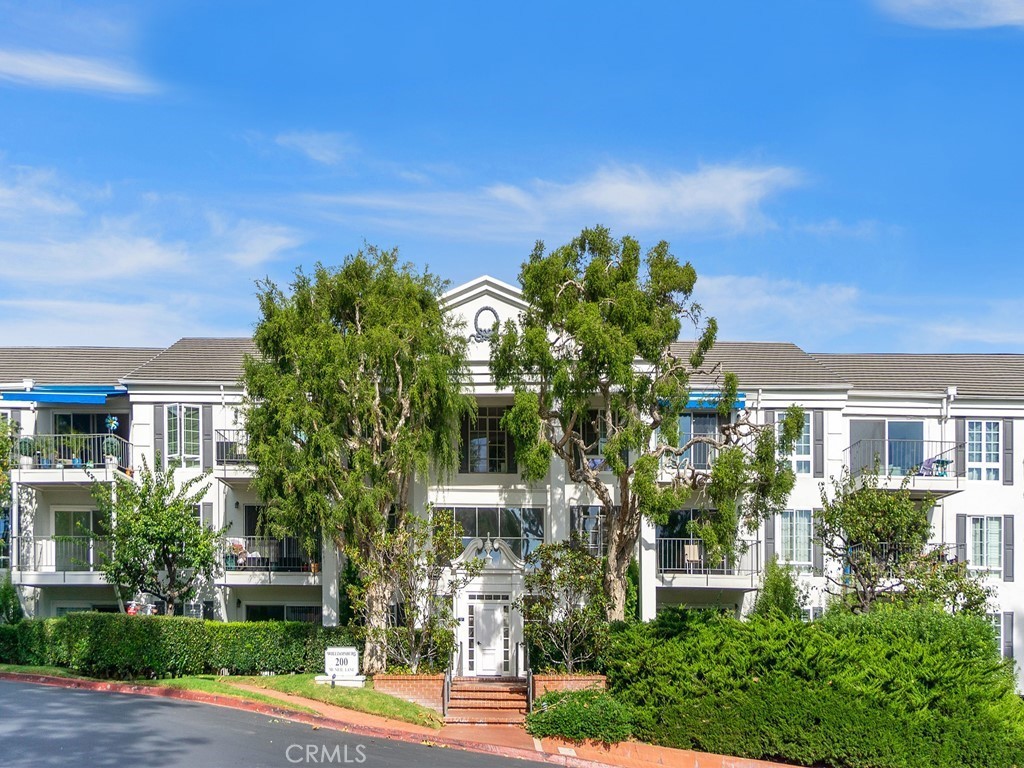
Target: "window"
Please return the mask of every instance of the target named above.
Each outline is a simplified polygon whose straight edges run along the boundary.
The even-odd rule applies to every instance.
[[[986,616],[992,627],[994,632],[996,643],[1000,656],[1003,656],[1003,618],[1001,613],[988,613]]]
[[[544,542],[544,510],[540,508],[457,507],[450,509],[463,531],[462,541],[464,546],[468,546],[471,541],[478,538],[485,541],[489,538],[493,541],[499,539],[506,542],[518,558],[525,559]],[[500,552],[494,550],[491,556],[496,563],[500,557]]]
[[[590,553],[597,556],[604,556],[607,550],[607,542],[605,536],[605,515],[603,506],[570,506],[571,525],[573,532],[581,535],[586,542]]]
[[[969,528],[968,557],[970,567],[994,571],[1002,571],[1002,519],[998,517],[983,517],[979,516],[969,518]]]
[[[989,480],[998,481],[1000,477],[1000,423],[996,421],[971,420],[967,422],[967,441],[966,448],[967,470],[967,478],[973,480]]]
[[[305,621],[311,623],[320,623],[322,619],[322,606],[316,605],[246,605],[246,621]]]
[[[200,463],[200,406],[173,404],[166,407],[166,459],[168,463],[186,467],[198,467]]]
[[[781,515],[782,530],[781,535],[781,560],[799,568],[810,568],[812,564],[812,510],[784,510]]]
[[[811,460],[811,416],[810,412],[805,412],[803,429],[793,446],[793,451],[791,455],[780,454],[780,457],[790,462],[796,474],[811,474],[812,469]],[[781,435],[783,423],[779,422],[777,426],[777,433]]]
[[[514,448],[509,436],[500,423],[506,409],[505,407],[480,407],[474,423],[468,416],[464,418],[462,433],[463,437],[461,471],[469,473],[511,473],[515,471],[514,458]]]
[[[718,432],[718,417],[716,413],[683,413],[679,419],[679,430],[680,448],[694,438],[704,435],[715,437]],[[699,442],[683,453],[682,459],[684,463],[688,462],[696,469],[710,469],[715,453],[713,446]]]

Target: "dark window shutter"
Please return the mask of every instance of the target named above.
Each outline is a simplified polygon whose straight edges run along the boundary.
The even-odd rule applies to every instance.
[[[214,607],[214,601],[208,600],[202,602],[202,618],[205,620],[215,620]]]
[[[812,567],[815,574],[821,574],[824,570],[824,558],[822,542],[819,538],[815,537],[812,540]]]
[[[1003,582],[1014,582],[1014,517],[1011,515],[1005,515],[1003,519]]]
[[[21,410],[15,410],[11,412],[11,421],[19,427],[19,432],[22,424],[22,414]]]
[[[775,538],[776,516],[772,515],[764,523],[765,564],[770,563],[775,554]]]
[[[462,417],[460,436],[460,462],[459,473],[468,473],[469,469],[469,437],[470,421],[471,417],[467,414]]]
[[[154,405],[153,429],[154,441],[154,466],[162,466],[166,463],[164,434],[165,432],[165,409],[163,405]]]
[[[1002,480],[1004,485],[1012,485],[1014,481],[1013,478],[1013,421],[1009,419],[1005,419],[1002,423],[1003,458],[1002,465]]]
[[[201,453],[202,469],[207,470],[212,469],[213,465],[213,441],[212,406],[208,405],[203,405],[201,412]]]
[[[201,502],[201,521],[202,525],[210,529],[213,529],[213,504],[210,502]]]
[[[963,514],[956,515],[955,546],[955,554],[957,562],[962,563],[967,562],[966,532],[967,528],[967,515]]]
[[[518,472],[515,451],[516,449],[514,440],[509,431],[505,428],[507,465],[508,465],[507,472],[513,474]],[[507,413],[508,409],[504,411]]]
[[[964,418],[957,418],[955,421],[955,475],[958,477],[966,477],[966,423]]]
[[[774,424],[776,419],[776,413],[775,409],[767,409],[764,411],[765,417],[765,424]]]
[[[811,425],[812,437],[812,466],[813,476],[819,478],[824,477],[824,415],[822,410],[814,410],[812,413]]]
[[[1003,647],[1002,654],[1004,658],[1011,659],[1014,657],[1013,644],[1013,621],[1014,613],[1012,612],[1004,612],[1002,616],[1003,623],[1002,640]]]

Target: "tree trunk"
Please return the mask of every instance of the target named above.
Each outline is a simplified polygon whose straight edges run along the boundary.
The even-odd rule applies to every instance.
[[[365,641],[363,659],[363,674],[371,675],[384,672],[387,665],[387,649],[386,636],[388,612],[388,600],[387,590],[382,579],[373,579],[366,587],[366,610]]]
[[[627,571],[632,560],[639,531],[625,530],[629,526],[622,525],[622,521],[617,519],[608,526],[609,534],[603,583],[605,593],[609,601],[607,612],[609,621],[623,621],[625,617]],[[608,515],[608,520],[613,516]]]

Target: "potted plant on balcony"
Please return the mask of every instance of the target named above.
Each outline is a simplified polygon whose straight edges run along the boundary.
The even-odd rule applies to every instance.
[[[121,452],[119,442],[112,434],[108,434],[103,440],[102,445],[102,449],[105,459],[106,467],[116,469],[119,463],[119,456]]]
[[[52,436],[37,436],[34,438],[37,460],[37,465],[41,468],[51,468],[54,460],[55,444]]]
[[[22,468],[31,468],[33,464],[35,449],[35,445],[34,440],[30,437],[22,437],[18,442],[18,450],[20,457],[20,464]]]
[[[74,431],[73,433],[65,437],[65,446],[67,453],[66,458],[70,459],[72,466],[78,468],[82,467],[84,462],[84,454],[87,444],[87,440],[85,436]]]

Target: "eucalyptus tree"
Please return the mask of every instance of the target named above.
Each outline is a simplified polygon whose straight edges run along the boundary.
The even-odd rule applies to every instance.
[[[398,263],[397,251],[367,247],[334,269],[318,264],[311,276],[297,271],[287,294],[268,279],[258,284],[261,315],[254,336],[257,353],[245,360],[244,379],[248,399],[245,417],[250,457],[255,463],[253,486],[267,504],[269,524],[297,533],[311,550],[322,536],[343,551],[359,574],[360,592],[356,597],[365,628],[364,672],[382,672],[387,662],[385,635],[392,588],[388,579],[369,578],[384,571],[407,541],[401,533],[412,515],[411,490],[415,476],[445,475],[458,466],[458,424],[473,405],[466,393],[466,339],[458,324],[444,313],[439,299],[445,284],[435,276]]]
[[[663,240],[643,254],[635,238],[614,239],[605,227],[586,229],[568,244],[548,252],[540,241],[518,275],[528,307],[516,323],[509,320],[491,336],[491,368],[497,385],[514,389],[514,403],[503,419],[515,441],[517,462],[527,481],[546,477],[553,457],[564,461],[569,479],[590,489],[603,507],[607,554],[603,581],[611,620],[624,618],[627,568],[634,555],[644,516],[658,523],[688,502],[705,505],[710,511],[694,532],[704,539],[710,557],[728,556],[734,551],[739,525],[751,528],[783,506],[795,480],[792,469],[778,459],[780,448],[788,452],[804,423],[799,409],[789,409],[780,429],[755,423],[746,411],[735,412],[737,377],[705,362],[716,340],[717,324],[691,299],[698,275],[690,263],[680,263]],[[714,402],[722,424],[715,433],[680,436],[679,419],[688,408],[693,375],[716,379],[719,391]],[[685,460],[690,450],[700,443],[718,457],[709,470]],[[674,346],[685,322],[698,330],[695,342],[681,351]]]

